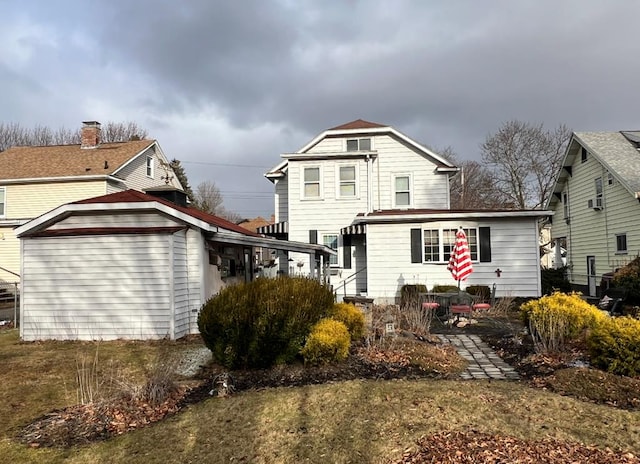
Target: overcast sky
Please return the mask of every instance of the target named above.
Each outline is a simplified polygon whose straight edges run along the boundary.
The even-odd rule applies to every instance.
[[[280,161],[280,153],[295,151],[325,129],[359,118],[393,126],[410,137],[436,148],[451,146],[461,159],[479,159],[479,144],[507,120],[518,119],[554,127],[563,122],[575,131],[640,129],[639,1],[542,0],[526,1],[417,1],[191,0],[0,0],[0,122],[75,128],[84,120],[137,122],[156,138],[169,158],[181,159],[192,187],[205,180],[213,180],[223,192],[226,206],[247,218],[273,212],[273,187],[262,174]]]

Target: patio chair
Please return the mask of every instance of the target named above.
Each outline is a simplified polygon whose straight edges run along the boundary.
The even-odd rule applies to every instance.
[[[473,300],[471,296],[467,294],[461,293],[461,294],[453,296],[450,299],[449,311],[452,317],[456,317],[456,322],[460,320],[460,316],[470,317],[473,310]]]

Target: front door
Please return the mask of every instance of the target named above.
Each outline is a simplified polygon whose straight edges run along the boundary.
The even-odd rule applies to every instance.
[[[587,268],[588,288],[589,296],[596,296],[596,271],[595,256],[587,256]]]

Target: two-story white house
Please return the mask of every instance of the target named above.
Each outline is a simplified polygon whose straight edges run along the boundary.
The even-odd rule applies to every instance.
[[[492,286],[495,282],[498,296],[539,296],[541,291],[538,237],[538,220],[551,214],[543,211],[488,210],[450,210],[449,181],[459,170],[450,161],[391,127],[361,120],[357,120],[322,132],[298,151],[281,155],[282,161],[264,175],[275,185],[276,223],[262,228],[260,232],[279,238],[327,245],[339,252],[331,261],[331,282],[339,298],[348,295],[366,295],[380,302],[392,302],[396,300],[403,285],[421,283],[431,288],[437,284],[456,284],[446,268],[456,231],[460,226],[467,231],[475,271],[465,283]],[[308,274],[318,267],[307,256],[292,254],[279,256],[280,272]]]
[[[568,278],[574,288],[590,296],[597,296],[600,283],[603,273],[611,272],[621,267],[640,254],[640,131],[623,131],[619,132],[579,132],[573,133],[565,154],[562,168],[557,177],[552,195],[547,206],[553,213],[550,237],[556,242],[555,250],[566,250],[566,261]],[[563,261],[559,256],[554,260],[558,267]]]
[[[67,203],[92,197],[133,189],[140,191],[161,186],[183,190],[157,140],[134,140],[116,143],[103,143],[101,139],[101,124],[95,121],[85,121],[81,131],[81,144],[50,146],[16,146],[0,153],[0,281],[20,281],[20,244],[14,232],[15,228],[54,208]]]

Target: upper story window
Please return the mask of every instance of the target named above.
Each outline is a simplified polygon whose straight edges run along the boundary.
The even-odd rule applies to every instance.
[[[352,198],[357,196],[356,165],[339,166],[339,198]]]
[[[616,253],[622,254],[627,253],[627,237],[626,233],[622,234],[616,234]]]
[[[608,172],[607,175],[607,184],[609,185],[613,185],[615,180],[613,175],[611,174],[613,173]]]
[[[563,219],[567,219],[570,217],[569,214],[569,198],[568,191],[567,193],[566,191],[562,193],[563,211]]]
[[[6,191],[5,187],[0,187],[0,217],[5,217],[6,211]]]
[[[407,207],[411,206],[412,201],[411,184],[411,176],[408,174],[403,174],[399,175],[393,175],[394,197],[394,207]]]
[[[154,160],[153,156],[147,154],[146,159],[146,173],[147,177],[153,178],[154,176]]]
[[[371,150],[371,138],[360,138],[358,139],[347,139],[346,144],[346,151],[367,151]]]
[[[595,193],[596,191],[595,200],[595,204],[598,206],[602,207],[603,205],[603,181],[601,177],[599,177],[595,179]]]
[[[321,176],[320,167],[305,167],[303,170],[303,197],[309,199],[319,199],[321,196],[321,186],[320,182]]]
[[[586,148],[585,147],[581,147],[581,163],[585,163],[587,161],[588,157],[588,152]]]
[[[425,229],[423,232],[424,254],[424,262],[448,262],[453,248],[455,244],[457,229]],[[466,234],[472,261],[478,261],[478,233],[477,228],[463,228]]]

